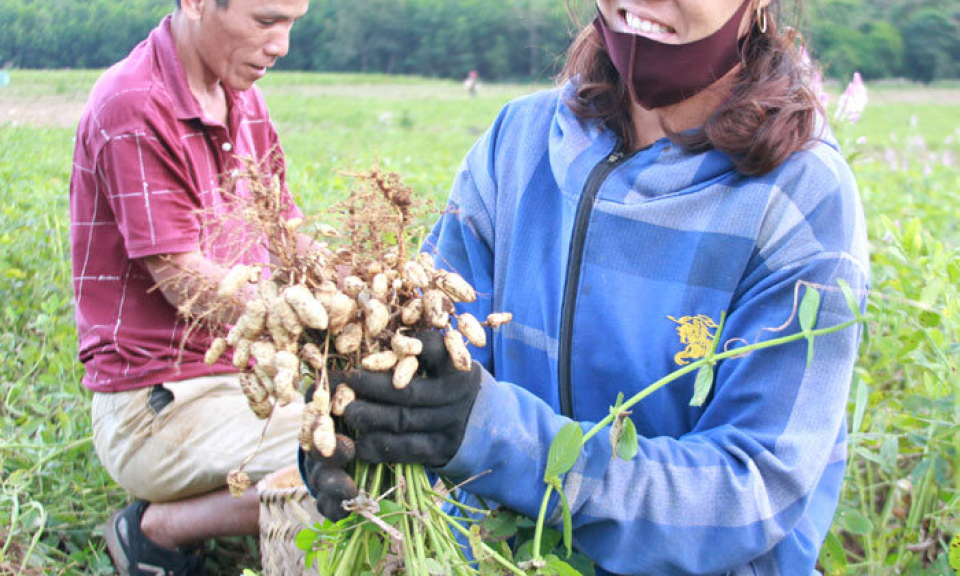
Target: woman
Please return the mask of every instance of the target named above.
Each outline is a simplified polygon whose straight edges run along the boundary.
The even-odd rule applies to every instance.
[[[544,492],[543,474],[549,446],[560,427],[575,419],[586,429],[605,416],[620,391],[628,397],[664,375],[704,355],[726,314],[721,342],[765,339],[794,316],[798,281],[832,288],[840,278],[864,294],[868,279],[864,223],[852,175],[828,134],[789,33],[777,25],[777,0],[600,0],[597,20],[582,32],[570,51],[561,88],[511,102],[468,155],[454,185],[449,208],[428,239],[440,263],[463,274],[482,296],[463,308],[480,318],[492,311],[511,311],[515,319],[492,334],[491,345],[472,351],[477,362],[468,374],[449,369],[442,354],[424,353],[429,376],[415,380],[403,393],[394,393],[384,376],[362,373],[350,378],[359,398],[343,417],[358,433],[357,454],[366,461],[419,461],[457,482],[491,470],[468,484],[468,491],[535,518]],[[637,459],[616,460],[605,433],[592,438],[562,484],[573,514],[575,546],[598,564],[598,573],[811,575],[838,500],[845,462],[844,411],[859,336],[854,328],[820,338],[809,365],[804,342],[774,348],[718,364],[712,393],[702,407],[690,407],[695,378],[692,374],[651,395],[632,409],[641,444]],[[851,317],[841,294],[824,288],[819,325],[834,325]],[[308,482],[323,495],[322,474],[307,473]],[[554,498],[550,521],[559,524],[561,514]],[[784,333],[800,329],[793,319]]]

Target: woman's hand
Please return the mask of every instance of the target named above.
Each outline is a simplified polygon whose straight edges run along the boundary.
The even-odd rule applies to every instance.
[[[345,410],[343,420],[355,438],[357,454],[361,460],[373,463],[413,463],[436,468],[444,465],[454,456],[461,445],[469,416],[480,387],[482,368],[474,362],[469,373],[455,369],[444,346],[442,334],[435,330],[417,334],[423,344],[423,351],[419,357],[420,371],[404,389],[394,389],[391,373],[357,371],[346,374],[347,384],[356,392],[356,398]]]
[[[311,494],[316,497],[318,511],[325,517],[335,522],[351,514],[342,507],[343,501],[358,497],[358,489],[347,469],[354,459],[355,449],[353,440],[343,434],[336,434],[336,449],[331,457],[323,457],[313,445],[308,453],[301,450],[300,455],[302,462],[302,476]],[[313,387],[310,387],[306,396],[308,402],[313,399]]]

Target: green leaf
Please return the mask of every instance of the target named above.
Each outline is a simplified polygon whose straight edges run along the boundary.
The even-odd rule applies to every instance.
[[[956,571],[960,571],[960,533],[956,533],[951,539],[949,547],[949,566]]]
[[[934,311],[926,310],[919,313],[919,320],[921,325],[926,328],[933,328],[939,326],[941,322],[941,315]]]
[[[468,535],[468,542],[473,555],[475,558],[482,557],[483,553],[483,545],[480,525],[474,524],[469,528]]]
[[[561,501],[563,522],[563,539],[566,549],[566,556],[569,557],[572,553],[572,516],[567,498],[562,489],[561,488],[558,492]]]
[[[714,375],[714,371],[712,365],[706,364],[699,369],[696,377],[694,394],[689,405],[696,407],[702,406],[706,400],[710,392],[713,385]]]
[[[846,574],[847,566],[847,561],[844,549],[841,541],[833,531],[830,531],[827,536],[822,547],[819,559],[820,563],[824,570],[824,576],[841,576]]]
[[[886,436],[880,450],[880,459],[885,469],[892,472],[896,465],[896,459],[899,453],[899,436],[892,434]]]
[[[366,538],[366,561],[369,566],[377,566],[388,551],[388,547],[384,545],[384,541],[380,538]]]
[[[432,576],[437,576],[445,574],[448,574],[448,570],[438,561],[432,558],[427,558],[424,563],[423,568],[425,568],[428,574]]]
[[[859,431],[862,425],[863,419],[869,400],[869,389],[864,381],[858,378],[857,380],[856,399],[856,404],[854,410],[851,432],[855,433]]]
[[[559,576],[582,576],[581,573],[555,555],[550,554],[545,557],[547,563],[544,569],[545,572]]]
[[[299,550],[309,551],[313,548],[313,544],[318,535],[316,532],[308,528],[304,528],[298,532],[295,538],[295,544]]]
[[[874,528],[869,518],[853,508],[845,507],[838,510],[838,517],[840,526],[846,531],[852,534],[859,535],[863,535],[867,534]]]
[[[559,430],[550,447],[543,481],[548,482],[550,478],[559,476],[566,473],[572,468],[580,454],[584,435],[582,429],[578,423],[572,421]]]
[[[635,425],[629,417],[625,417],[623,421],[623,425],[617,448],[617,453],[618,457],[625,461],[629,461],[635,457],[639,450],[638,437]]]
[[[379,515],[384,522],[395,526],[403,520],[403,507],[396,502],[385,498],[379,501],[380,514]]]
[[[503,509],[498,509],[481,522],[481,527],[488,540],[499,540],[509,538],[516,534],[518,527],[516,514]]]
[[[811,287],[807,286],[799,308],[799,318],[802,330],[808,342],[808,347],[806,363],[808,367],[812,363],[814,356],[814,340],[812,332],[816,324],[818,311],[820,303],[820,296],[819,292]]]
[[[801,328],[804,333],[808,333],[814,329],[816,323],[818,311],[820,303],[820,295],[817,290],[809,286],[807,286],[799,308],[799,317]]]
[[[595,576],[596,573],[594,563],[586,556],[580,553],[575,553],[565,561],[583,576]]]
[[[850,310],[858,320],[862,319],[859,301],[849,284],[842,278],[837,280],[837,284],[839,285],[840,289],[844,296],[847,305]]]

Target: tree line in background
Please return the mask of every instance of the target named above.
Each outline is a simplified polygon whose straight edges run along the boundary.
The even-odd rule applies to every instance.
[[[291,53],[277,66],[284,69],[348,72],[381,72],[459,78],[475,68],[484,79],[547,79],[557,72],[571,37],[578,30],[562,0],[312,0],[309,14],[293,28]],[[828,76],[847,78],[857,69],[868,79],[903,77],[926,82],[941,78],[960,78],[960,0],[806,0],[807,18],[800,25],[815,57],[822,63]],[[122,58],[173,6],[173,0],[0,0],[0,61],[24,68],[102,68]],[[581,24],[591,17],[592,0],[570,0],[580,13]],[[793,0],[786,0],[785,10],[789,13]]]

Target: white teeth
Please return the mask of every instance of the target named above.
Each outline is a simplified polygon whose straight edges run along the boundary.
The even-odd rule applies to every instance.
[[[626,22],[629,27],[638,32],[645,33],[665,33],[669,32],[669,29],[655,22],[641,18],[631,13],[626,13],[625,16]]]

